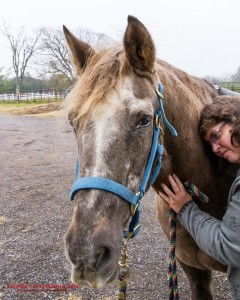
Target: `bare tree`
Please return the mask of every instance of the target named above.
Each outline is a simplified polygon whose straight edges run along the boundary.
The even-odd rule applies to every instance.
[[[10,31],[9,27],[7,27],[5,23],[3,27],[0,31],[7,39],[9,43],[11,51],[12,57],[12,66],[15,74],[16,84],[16,91],[17,99],[19,100],[22,82],[28,67],[29,62],[35,53],[37,47],[37,43],[39,39],[41,33],[40,32],[33,38],[28,37],[23,26],[15,36]]]
[[[208,75],[204,76],[204,80],[205,79],[210,82],[213,83],[221,83],[228,82],[232,81],[232,77],[233,75],[229,73],[226,73],[220,76],[214,76]]]
[[[232,81],[235,82],[240,82],[240,68],[239,66],[236,73],[232,75]]]
[[[39,53],[39,57],[42,57],[38,60],[37,64],[41,66],[42,71],[40,71],[40,75],[48,74],[54,76],[59,75],[63,75],[70,84],[74,83],[75,78],[75,74],[72,67],[66,41],[62,30],[55,29],[51,28],[41,28],[40,30],[42,34],[41,37],[41,50]],[[96,33],[86,29],[81,28],[76,30],[75,29],[76,36],[80,37],[80,38],[93,46],[97,44],[101,41],[105,44],[113,40],[104,34]]]
[[[53,76],[56,75],[64,75],[64,76],[70,84],[73,83],[74,77],[74,73],[71,65],[67,47],[64,38],[62,31],[50,28],[41,28],[40,30],[42,34],[41,41],[40,51],[38,57],[40,57],[37,64],[41,66],[40,75],[44,75],[49,74]]]

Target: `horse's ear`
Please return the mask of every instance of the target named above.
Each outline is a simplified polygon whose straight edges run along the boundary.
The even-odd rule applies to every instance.
[[[94,52],[93,48],[88,44],[82,41],[77,38],[63,25],[63,29],[69,48],[71,52],[72,62],[75,68],[78,75],[81,75],[84,70],[85,67],[89,58]]]
[[[128,25],[125,33],[124,40],[124,46],[126,54],[130,64],[135,68],[145,71],[152,71],[154,66],[155,58],[155,46],[151,37],[151,36],[145,26],[136,18],[132,16],[128,16]]]

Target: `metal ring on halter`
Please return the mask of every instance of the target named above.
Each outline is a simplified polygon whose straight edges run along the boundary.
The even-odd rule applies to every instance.
[[[156,114],[155,123],[156,128],[160,128],[160,117],[157,115]]]
[[[134,206],[135,205],[131,205],[131,209],[130,212],[131,216],[135,216],[134,215],[138,207],[139,203],[139,202]]]
[[[137,229],[139,229],[140,225],[139,223],[133,230],[134,231],[129,232],[127,236],[127,241],[130,239]]]
[[[130,266],[126,263],[124,264],[119,261],[118,264],[120,267],[124,267],[128,268]]]
[[[163,94],[160,93],[158,88],[157,86],[156,91],[158,96],[162,99],[164,98]]]
[[[134,205],[131,205],[130,212],[130,213],[132,217],[135,213],[140,203],[140,198],[134,207]],[[135,194],[138,196],[140,196],[141,192],[140,194],[140,191]]]

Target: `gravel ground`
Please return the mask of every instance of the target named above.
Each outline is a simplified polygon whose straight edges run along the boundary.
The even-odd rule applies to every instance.
[[[83,299],[117,299],[117,286],[112,286],[97,290],[73,286],[70,281],[70,266],[64,255],[63,237],[66,231],[72,215],[72,204],[69,200],[69,192],[73,181],[76,152],[76,145],[70,126],[64,123],[62,118],[23,116],[17,116],[6,114],[0,114],[0,177],[1,181],[0,208],[0,220],[1,238],[0,251],[1,255],[0,264],[0,299],[32,299],[78,300]],[[154,193],[151,189],[146,195],[143,202],[142,227],[137,237],[129,243],[128,250],[130,269],[127,294],[129,300],[146,299],[163,300],[168,298],[168,291],[167,272],[169,246],[155,217]],[[214,273],[213,288],[215,299],[229,299],[226,279],[225,275]],[[178,264],[178,274],[180,298],[184,300],[191,300],[190,291],[186,277]],[[54,287],[56,291],[46,291]]]

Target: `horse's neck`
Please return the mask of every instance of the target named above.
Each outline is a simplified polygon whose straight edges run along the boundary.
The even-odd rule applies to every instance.
[[[185,89],[184,94],[179,96],[183,96],[190,92],[196,95],[202,103],[209,102],[209,101],[204,99],[207,95],[207,99],[210,95],[211,100],[218,95],[218,91],[214,87],[212,84],[201,78],[189,75],[189,74],[177,68],[162,60],[158,59],[156,61],[157,71],[159,76],[165,87],[165,91],[170,89],[177,94],[179,88],[183,90]]]
[[[185,179],[196,179],[200,178],[204,181],[204,174],[205,170],[211,176],[213,175],[212,170],[212,163],[207,155],[200,137],[198,133],[198,126],[199,118],[203,108],[207,103],[211,103],[217,94],[213,86],[204,80],[190,75],[174,67],[163,61],[158,60],[158,73],[164,87],[164,106],[167,117],[169,121],[176,129],[178,133],[178,137],[173,137],[166,126],[164,128],[164,141],[165,155],[163,161],[163,171],[160,177],[165,180],[170,173],[175,172]]]

